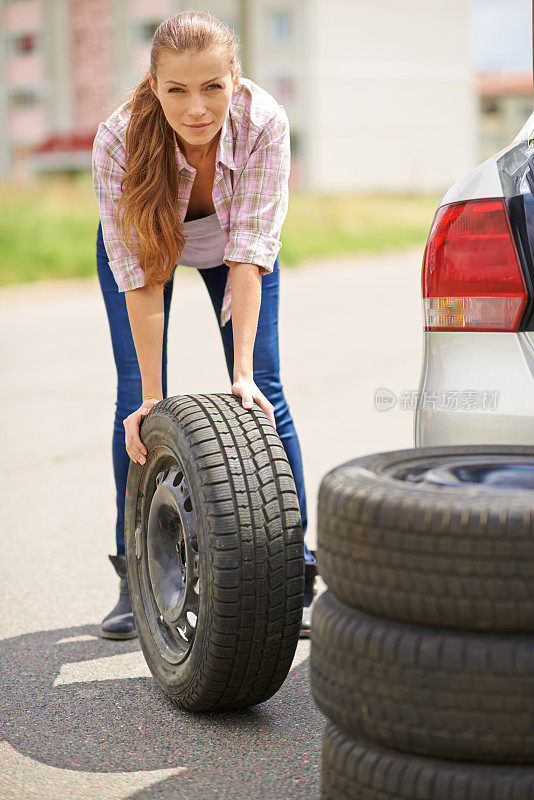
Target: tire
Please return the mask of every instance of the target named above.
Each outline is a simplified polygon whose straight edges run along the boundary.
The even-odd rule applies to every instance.
[[[473,764],[425,758],[389,750],[362,740],[356,741],[341,731],[332,723],[328,723],[324,731],[321,758],[321,800],[534,800],[534,769],[529,767],[516,767],[500,765]]]
[[[318,568],[323,580],[342,602],[375,614],[408,622],[475,630],[534,631],[534,447],[498,445],[455,446],[419,448],[379,453],[353,459],[329,471],[323,478],[318,493]]]
[[[324,714],[349,734],[395,749],[434,757],[485,762],[534,763],[534,638],[529,635],[476,633],[418,626],[387,620],[344,606],[327,590],[318,598],[312,621],[311,684],[315,701]]]
[[[264,412],[256,405],[250,410],[243,409],[240,398],[227,394],[173,396],[158,403],[143,420],[140,433],[148,453],[145,466],[130,461],[125,502],[125,543],[132,609],[142,651],[153,676],[164,693],[183,709],[200,711],[244,708],[267,700],[280,688],[290,669],[299,638],[303,601],[304,575],[303,537],[299,505],[292,472],[280,439]]]

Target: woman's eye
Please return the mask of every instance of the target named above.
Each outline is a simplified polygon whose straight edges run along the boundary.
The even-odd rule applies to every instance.
[[[180,91],[181,93],[182,89],[179,87],[173,87],[169,89],[169,93],[175,92],[176,91]],[[207,88],[215,87],[220,89],[221,87],[222,89],[221,85],[220,85],[216,83],[210,85]]]

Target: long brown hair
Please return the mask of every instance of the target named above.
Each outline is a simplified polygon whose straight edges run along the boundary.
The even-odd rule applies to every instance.
[[[151,286],[163,284],[168,280],[185,245],[184,229],[178,212],[178,186],[175,150],[174,130],[166,119],[159,100],[150,87],[149,75],[156,81],[158,65],[162,52],[181,53],[188,51],[202,52],[220,48],[228,60],[228,67],[234,79],[242,73],[238,58],[239,38],[227,25],[208,12],[189,9],[175,14],[163,21],[155,31],[150,48],[150,65],[144,78],[129,94],[132,106],[126,134],[125,176],[121,183],[121,195],[118,202],[115,220],[125,244],[132,250],[135,246],[132,229],[137,233],[140,264],[145,273],[146,284]]]

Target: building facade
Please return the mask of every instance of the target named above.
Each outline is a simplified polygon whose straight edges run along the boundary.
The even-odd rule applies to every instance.
[[[474,77],[469,55],[469,0],[382,0],[374,5],[365,0],[210,0],[209,4],[176,0],[0,0],[0,174],[6,176],[45,170],[90,169],[91,145],[98,123],[107,117],[127,88],[134,86],[148,66],[149,45],[155,28],[164,18],[184,8],[206,8],[229,24],[240,37],[243,74],[263,86],[283,104],[291,121],[292,187],[328,192],[441,190],[474,165],[476,158],[476,101]]]
[[[534,110],[533,74],[529,71],[518,73],[482,73],[477,76],[477,83],[479,103],[479,160],[483,161],[502,149],[512,141]]]

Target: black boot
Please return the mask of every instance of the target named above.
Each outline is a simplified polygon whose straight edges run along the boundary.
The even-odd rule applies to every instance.
[[[317,593],[316,580],[318,573],[316,563],[310,564],[305,562],[305,573],[304,596],[303,616],[301,625],[300,638],[309,638],[311,634],[311,623],[313,610]],[[316,551],[310,551],[315,558]]]
[[[128,639],[135,638],[137,634],[131,607],[128,585],[126,565],[126,560],[125,556],[117,555],[108,555],[109,558],[120,578],[120,594],[118,602],[112,611],[106,616],[101,624],[100,631],[100,635],[105,638],[116,639]]]

